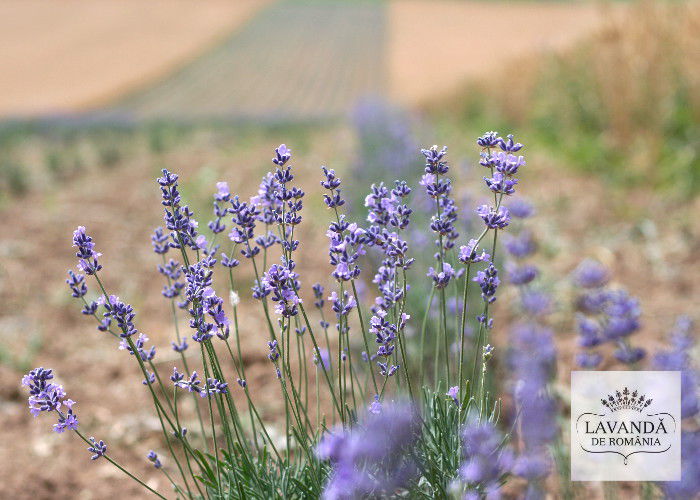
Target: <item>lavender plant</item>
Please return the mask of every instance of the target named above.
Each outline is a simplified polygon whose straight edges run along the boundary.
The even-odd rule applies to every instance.
[[[446,147],[422,149],[425,165],[420,184],[431,201],[433,214],[428,228],[436,240],[432,267],[418,270],[406,235],[411,225],[411,187],[404,181],[374,184],[365,200],[366,221],[350,221],[341,180],[334,170],[323,167],[320,183],[330,216],[328,228],[328,283],[309,284],[296,266],[304,248],[299,237],[306,193],[297,187],[290,149],[282,144],[274,151],[274,170],[263,177],[256,195],[248,199],[231,193],[227,182],[218,183],[213,198],[213,219],[204,227],[181,196],[178,175],[165,169],[158,180],[165,225],[154,230],[152,244],[164,282],[162,294],[173,323],[172,350],[177,361],[164,372],[155,362],[160,352],[138,328],[135,309],[105,288],[101,254],[83,226],[73,233],[78,272],[69,270],[67,284],[100,331],[135,362],[161,428],[163,453],[144,452],[147,461],[164,476],[171,490],[158,492],[117,463],[103,441],[85,437],[72,403],[49,369],[35,368],[22,381],[29,389],[31,414],[54,413],[56,432],[73,431],[86,443],[93,460],[104,459],[160,498],[341,498],[406,496],[428,498],[456,496],[493,498],[510,473],[530,481],[530,496],[535,499],[552,464],[548,448],[556,434],[555,403],[549,388],[554,356],[551,333],[543,322],[550,303],[547,296],[530,285],[539,272],[534,266],[520,262],[501,270],[496,260],[498,237],[515,217],[531,216],[532,208],[523,202],[503,203],[516,191],[518,171],[525,165],[521,144],[490,131],[477,140],[491,202],[475,208],[483,224],[477,235],[462,237],[457,230],[460,214],[454,198]],[[521,290],[521,320],[512,333],[517,355],[509,360],[519,421],[502,432],[498,427],[500,404],[490,391],[491,366],[499,354],[489,343],[496,324],[492,310],[504,276]],[[249,381],[241,345],[240,309],[257,304],[260,330],[254,339],[266,352],[270,378],[279,391],[283,412],[277,419],[259,406],[255,392],[264,390]],[[602,304],[591,297],[589,310],[606,315],[601,323],[617,341],[635,329],[635,303],[621,293],[606,293]],[[524,259],[536,249],[528,232],[506,239],[506,249],[516,259]],[[407,299],[416,280],[428,280],[432,290],[425,310],[414,310]],[[439,330],[429,339],[425,325],[434,296],[438,299]],[[587,269],[581,285],[598,293],[606,280]],[[359,293],[372,282],[376,296],[370,301]],[[470,295],[479,301],[477,311],[469,307]],[[181,331],[180,319],[186,319],[189,331]],[[252,282],[239,269],[252,270]]]

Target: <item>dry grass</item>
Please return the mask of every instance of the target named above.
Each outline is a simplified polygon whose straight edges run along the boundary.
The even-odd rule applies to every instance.
[[[66,0],[51,2],[36,0],[4,0],[0,7],[0,114],[19,115],[53,112],[71,112],[106,101],[167,72],[180,63],[198,54],[220,37],[244,22],[269,0],[211,0],[204,2],[189,0]]]

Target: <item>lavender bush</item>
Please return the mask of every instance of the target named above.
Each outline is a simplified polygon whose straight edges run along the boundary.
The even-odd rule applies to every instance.
[[[417,230],[434,233],[435,251],[430,268],[419,269],[406,238],[411,225],[413,187],[403,181],[373,185],[365,200],[366,220],[350,221],[341,181],[335,171],[322,166],[321,193],[330,215],[328,230],[329,279],[326,284],[304,282],[296,264],[304,248],[298,238],[306,193],[296,185],[291,150],[282,144],[275,151],[274,170],[263,177],[256,195],[246,200],[232,193],[225,182],[216,183],[212,219],[204,228],[181,196],[178,176],[166,169],[157,181],[164,209],[164,227],[155,228],[151,241],[164,282],[162,294],[173,320],[175,367],[154,363],[159,351],[139,329],[135,309],[103,286],[102,254],[84,226],[73,232],[78,272],[70,270],[66,282],[100,332],[136,362],[162,431],[163,452],[143,451],[144,459],[163,475],[171,489],[158,492],[117,463],[108,444],[83,432],[76,406],[49,369],[37,368],[24,377],[31,415],[52,414],[56,433],[72,431],[88,445],[89,459],[107,461],[159,498],[345,498],[405,496],[413,498],[495,498],[510,475],[527,479],[527,498],[541,498],[555,460],[552,450],[558,441],[557,404],[551,382],[556,354],[546,317],[552,306],[549,296],[534,285],[539,271],[525,260],[537,249],[527,229],[505,240],[510,262],[501,270],[497,261],[499,235],[516,219],[532,215],[532,208],[523,202],[503,203],[516,189],[518,172],[525,164],[520,143],[491,131],[477,140],[490,202],[474,208],[483,225],[472,238],[462,238],[456,229],[461,215],[455,204],[446,147],[421,149],[425,165],[420,185],[431,202],[432,217],[428,226]],[[588,264],[576,273],[578,284],[586,290],[579,302],[588,329],[620,344],[619,359],[635,363],[639,357],[626,339],[638,327],[636,302],[622,292],[606,290],[607,274]],[[264,390],[247,381],[238,315],[257,301],[263,333],[257,341],[266,352],[271,376],[285,408],[279,419],[267,418],[255,402],[255,392]],[[511,332],[513,350],[506,357],[492,348],[493,305],[506,281],[517,287],[520,297],[519,320]],[[495,394],[492,365],[500,356],[507,365],[517,419],[499,423],[501,405]],[[407,297],[422,279],[432,285],[426,308],[415,309]],[[688,365],[686,358],[675,351],[656,358],[664,366]],[[437,330],[425,329],[434,298],[438,305]],[[253,272],[252,283],[237,271],[245,265]],[[697,413],[697,399],[688,398],[687,408]],[[372,283],[374,298],[359,294]],[[181,332],[179,319],[185,317],[190,330]],[[682,352],[688,344],[678,340],[675,347]]]

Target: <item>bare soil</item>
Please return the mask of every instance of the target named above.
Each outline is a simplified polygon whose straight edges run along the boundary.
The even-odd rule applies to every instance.
[[[102,104],[136,87],[155,79],[204,51],[222,36],[228,34],[266,4],[269,0],[211,0],[204,2],[192,0],[154,0],[146,2],[135,0],[69,0],[54,2],[35,0],[5,0],[0,5],[0,115],[26,115],[73,112]]]
[[[390,3],[388,43],[389,91],[392,97],[406,105],[420,104],[427,100],[433,100],[460,87],[468,79],[478,77],[505,65],[512,67],[509,77],[516,81],[520,70],[517,63],[518,57],[540,51],[558,50],[574,42],[599,24],[604,15],[599,5],[591,2],[527,2],[426,0],[401,0]]]

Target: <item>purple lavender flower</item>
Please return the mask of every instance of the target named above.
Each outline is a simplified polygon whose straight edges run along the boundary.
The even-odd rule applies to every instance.
[[[152,450],[151,449],[147,455],[147,459],[153,464],[154,468],[158,469],[162,468],[162,464],[159,459],[157,453]]]
[[[511,153],[516,152],[522,149],[523,145],[514,141],[514,137],[512,134],[508,134],[506,140],[499,138],[499,146],[503,151]]]
[[[507,234],[504,242],[504,246],[507,252],[513,257],[518,259],[527,257],[533,254],[537,250],[537,246],[532,236],[531,232],[527,230],[523,230],[519,234],[515,236]]]
[[[495,172],[491,178],[487,177],[483,177],[484,180],[487,186],[492,192],[507,195],[511,195],[515,193],[515,186],[518,182],[518,180],[507,176],[499,171],[500,172]]]
[[[468,245],[461,246],[458,257],[459,261],[465,264],[482,262],[483,261],[489,261],[491,256],[482,249],[480,254],[477,253],[477,248],[478,242],[474,239],[470,239]]]
[[[551,312],[552,306],[552,300],[550,295],[542,291],[529,289],[530,290],[524,290],[521,294],[521,307],[526,314],[533,317],[545,315]]]
[[[297,273],[293,271],[294,262],[286,263],[283,258],[283,265],[273,264],[267,272],[262,276],[262,289],[266,296],[272,293],[271,300],[276,303],[275,312],[286,318],[298,315],[298,306],[302,301],[299,297],[296,291],[300,286]]]
[[[178,176],[170,172],[166,169],[162,169],[163,177],[156,179],[161,189],[162,199],[162,204],[164,207],[164,219],[167,230],[171,231],[171,239],[170,246],[173,248],[179,248],[182,246],[188,246],[194,250],[198,249],[196,242],[198,235],[197,228],[198,224],[194,218],[194,213],[186,206],[180,206],[181,198],[178,183]]]
[[[380,401],[379,395],[375,395],[374,398],[373,402],[369,405],[368,410],[368,412],[372,414],[377,415],[381,413],[383,407]]]
[[[694,334],[692,321],[687,317],[681,316],[677,321],[669,336],[671,341],[671,349],[658,352],[653,358],[652,366],[658,370],[681,372],[681,412],[682,418],[690,418],[700,413],[700,400],[698,396],[698,387],[700,383],[700,375],[693,365],[690,353],[695,342],[693,338]]]
[[[498,494],[500,479],[511,470],[513,462],[512,452],[508,449],[502,447],[503,438],[493,424],[487,421],[483,422],[473,419],[466,424],[463,433],[463,447],[464,461],[460,469],[460,475],[470,488],[482,487],[492,494]]]
[[[484,271],[478,271],[476,275],[473,279],[473,281],[478,283],[482,291],[482,299],[486,302],[491,303],[496,300],[495,294],[501,280],[498,277],[498,272],[492,262]]]
[[[575,359],[576,363],[579,367],[589,369],[593,369],[598,367],[602,361],[602,355],[598,353],[588,352],[581,352],[576,354]]]
[[[341,181],[336,175],[334,169],[328,169],[324,166],[321,167],[326,179],[321,181],[321,186],[330,191],[330,194],[323,194],[324,200],[328,208],[336,208],[345,204],[345,200],[341,199],[341,189],[339,188]]]
[[[606,321],[603,327],[603,334],[607,339],[614,340],[629,336],[640,328],[639,318],[640,314],[639,302],[636,298],[629,296],[627,292],[623,290],[617,290],[608,294],[607,301],[604,311]]]
[[[225,253],[221,253],[221,262],[222,266],[229,268],[233,268],[238,266],[240,263],[237,259],[230,257],[228,257]]]
[[[312,287],[315,299],[314,306],[319,309],[323,309],[325,303],[323,298],[324,288],[320,283],[315,283]]]
[[[507,208],[502,206],[497,210],[486,205],[481,205],[476,210],[477,214],[481,217],[487,227],[491,229],[502,229],[508,226],[510,222],[510,214]]]
[[[269,351],[268,356],[268,357],[273,363],[277,361],[279,359],[280,355],[280,354],[278,350],[278,342],[275,340],[272,341],[270,341],[267,343]]]
[[[509,209],[511,216],[519,218],[527,218],[534,214],[534,208],[531,203],[521,198],[516,198],[508,202],[507,208]]]
[[[110,295],[107,301],[103,295],[97,300],[98,304],[103,305],[105,310],[104,315],[105,319],[114,320],[121,331],[120,337],[125,338],[130,337],[138,333],[133,321],[135,317],[135,313],[131,305],[121,301],[116,295]]]
[[[532,282],[539,274],[539,270],[534,265],[526,264],[519,265],[509,264],[506,268],[508,275],[508,280],[515,285],[524,285]]]
[[[156,351],[155,345],[148,349],[144,349],[145,343],[149,340],[147,336],[141,333],[140,333],[137,338],[133,343],[140,358],[144,361],[149,361],[155,357]],[[121,350],[126,350],[131,355],[135,355],[134,350],[125,338],[120,341],[119,348]]]
[[[172,342],[171,341],[172,349],[176,352],[181,353],[185,351],[188,347],[187,341],[183,338],[180,343]]]
[[[455,271],[449,263],[444,262],[442,271],[437,271],[432,267],[430,267],[427,276],[432,278],[434,285],[436,289],[441,289],[446,287],[455,275]]]
[[[169,241],[170,239],[170,234],[165,232],[162,227],[156,227],[151,238],[154,252],[163,255],[167,253],[170,247]]]
[[[170,380],[176,385],[184,379],[184,374],[180,373],[175,366],[174,368],[173,366],[173,373],[170,377]]]
[[[644,348],[630,346],[625,343],[620,343],[619,347],[614,353],[614,357],[619,361],[625,364],[634,364],[638,362],[646,356],[646,352]]]
[[[511,333],[511,341],[513,345],[509,361],[514,377],[514,401],[517,406],[519,437],[523,447],[514,466],[513,473],[530,480],[529,486],[533,493],[542,488],[537,480],[549,474],[553,462],[549,449],[558,432],[556,419],[557,413],[557,405],[548,388],[548,384],[553,375],[556,362],[556,353],[551,330],[534,322],[516,324]]]
[[[319,348],[320,353],[319,351],[318,355],[315,349],[313,352],[313,363],[317,366],[326,371],[331,368],[331,364],[330,355],[327,349],[323,348]]]
[[[339,216],[338,221],[331,223],[326,234],[330,241],[329,248],[330,264],[336,268],[331,275],[338,281],[348,281],[357,278],[360,273],[360,268],[356,263],[360,256],[364,255],[365,231],[356,224],[347,222],[344,214]]]
[[[598,288],[604,286],[609,281],[609,275],[607,269],[598,262],[587,258],[586,260],[582,261],[574,271],[573,275],[574,283],[581,288]]]
[[[459,386],[454,386],[449,388],[448,392],[445,394],[450,398],[451,398],[454,403],[454,404],[459,406]]]
[[[58,422],[53,426],[56,433],[62,433],[66,430],[77,430],[79,422],[77,417],[74,413],[72,408],[75,402],[67,398],[62,404],[68,409],[65,413],[59,412]]]
[[[66,281],[70,288],[72,292],[72,296],[75,298],[79,298],[84,297],[88,290],[85,282],[85,275],[77,274],[70,270],[68,271],[69,277]]]
[[[76,257],[78,257],[78,268],[86,274],[93,275],[103,267],[97,262],[102,253],[95,252],[94,249],[95,245],[91,237],[86,234],[85,226],[80,226],[73,232],[73,247],[77,248]]]
[[[90,437],[89,440],[92,445],[86,449],[94,455],[91,456],[91,460],[96,460],[101,457],[105,456],[107,450],[107,446],[103,440],[97,441],[94,437]]]
[[[498,132],[492,131],[487,132],[477,139],[477,145],[483,148],[493,148],[499,145],[501,139],[500,138]]]
[[[210,396],[213,394],[228,394],[228,384],[215,378],[208,378],[207,380],[206,387],[202,391],[202,395]]]
[[[323,498],[329,500],[391,494],[397,489],[406,486],[418,471],[411,457],[420,429],[420,425],[413,408],[401,405],[387,405],[377,414],[368,411],[363,422],[348,431],[337,429],[331,433],[326,434],[317,447],[316,454],[322,460],[329,460],[332,466],[331,476],[323,491]]]
[[[201,386],[201,380],[199,380],[197,372],[193,371],[190,376],[189,379],[185,380],[184,377],[176,382],[174,382],[174,385],[183,389],[185,389],[189,392],[193,392],[205,396],[206,393],[203,394],[204,390]]]
[[[659,483],[663,491],[666,498],[674,500],[683,500],[696,498],[700,493],[700,475],[697,473],[700,468],[700,431],[696,430],[692,431],[683,431],[681,435],[681,481],[676,481]]]
[[[75,402],[66,398],[66,394],[62,386],[50,382],[54,377],[52,370],[40,367],[32,370],[22,378],[22,385],[29,388],[29,394],[28,403],[31,415],[35,417],[43,412],[50,413],[55,411],[58,417],[58,421],[54,426],[54,431],[58,433],[62,433],[66,430],[76,430],[78,425],[78,420],[72,409]]]

